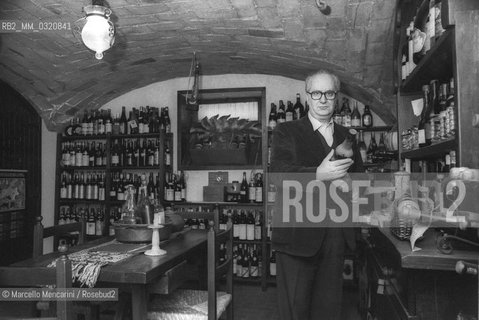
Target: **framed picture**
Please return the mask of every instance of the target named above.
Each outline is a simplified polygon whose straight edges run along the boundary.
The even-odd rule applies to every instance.
[[[195,106],[188,105],[188,91],[178,91],[178,169],[183,170],[205,170],[257,168],[262,167],[262,118],[265,102],[265,87],[256,88],[235,88],[199,90],[199,96]]]
[[[26,202],[26,175],[27,171],[21,170],[0,170],[0,212],[8,212],[12,211],[25,210]]]

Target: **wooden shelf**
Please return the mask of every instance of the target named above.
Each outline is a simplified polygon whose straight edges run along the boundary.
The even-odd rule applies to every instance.
[[[434,45],[423,58],[422,58],[413,71],[403,82],[401,88],[401,92],[420,92],[422,85],[428,84],[433,79],[438,79],[441,83],[448,82],[453,76],[453,70],[452,66],[453,60],[453,30],[450,29],[445,31],[443,35],[438,39]]]
[[[92,167],[88,166],[71,166],[65,167],[61,166],[60,169],[63,171],[100,171],[105,170],[108,168],[105,166],[96,166]]]
[[[368,127],[364,127],[360,126],[362,127],[348,127],[348,129],[353,129],[359,131],[375,132],[382,131],[389,131],[394,127],[392,126],[378,126]]]
[[[85,203],[92,204],[98,204],[103,205],[107,202],[105,200],[91,199],[59,199],[59,203],[60,205],[73,204]],[[124,202],[123,200],[122,202]]]
[[[370,132],[391,131],[390,130],[394,127],[392,126],[386,125],[387,126],[382,126],[364,127],[362,126],[358,127],[347,127],[347,129],[352,129]],[[273,130],[269,128],[268,129],[268,133],[271,134]]]
[[[441,142],[424,147],[417,149],[402,152],[401,156],[404,158],[413,159],[423,159],[432,158],[446,153],[456,148],[456,139],[450,139]]]
[[[235,282],[250,283],[254,283],[256,284],[261,282],[261,277],[252,278],[250,277],[246,278],[234,276],[233,281]]]
[[[131,170],[159,170],[159,165],[154,165],[156,166],[114,166],[110,167],[111,172],[112,171]]]
[[[263,241],[261,240],[238,240],[237,239],[233,240],[234,243],[245,244],[254,244],[261,245]]]
[[[75,135],[73,136],[62,136],[62,141],[66,141],[83,140],[105,140],[112,135]]]
[[[124,135],[126,134],[120,135],[109,135],[110,138],[111,136],[111,139],[129,139],[148,138],[159,138],[159,137],[161,133],[157,132],[159,133],[148,133],[136,134],[132,134]],[[173,134],[171,133],[166,133],[165,136],[167,138],[171,138]]]
[[[194,207],[204,205],[218,205],[223,207],[228,206],[250,206],[259,207],[263,206],[263,202],[259,203],[254,202],[254,203],[231,202],[217,201],[215,202],[171,202],[169,203],[173,205],[184,206],[190,206]]]
[[[221,169],[222,170],[238,170],[259,169],[263,169],[263,166],[260,164],[255,165],[253,164],[246,164],[242,165],[213,165],[209,166],[191,165],[185,165],[181,166],[181,170],[211,170],[218,171],[220,167]]]

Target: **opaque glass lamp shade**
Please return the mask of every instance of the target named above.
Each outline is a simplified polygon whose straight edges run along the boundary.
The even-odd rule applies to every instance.
[[[97,59],[103,59],[103,52],[109,49],[114,44],[114,28],[113,24],[109,19],[110,10],[101,6],[88,6],[84,8],[87,15],[86,20],[87,20],[81,32],[82,40],[86,47],[94,51]]]

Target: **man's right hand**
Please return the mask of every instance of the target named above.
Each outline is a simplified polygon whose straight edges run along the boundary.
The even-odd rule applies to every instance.
[[[316,170],[316,179],[318,180],[327,181],[339,179],[345,176],[349,167],[353,164],[353,160],[349,158],[331,161],[330,160],[334,154],[334,150],[331,150],[329,154],[325,157],[321,164],[320,164]]]

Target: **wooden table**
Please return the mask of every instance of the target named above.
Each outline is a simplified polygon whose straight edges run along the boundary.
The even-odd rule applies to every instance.
[[[183,261],[196,250],[199,250],[201,246],[206,246],[207,238],[207,234],[206,230],[190,230],[179,237],[170,240],[166,243],[160,244],[161,248],[167,251],[166,255],[155,257],[147,256],[142,253],[138,254],[112,265],[102,267],[98,281],[111,287],[127,286],[131,288],[132,298],[132,316],[134,320],[146,319],[147,313],[147,286],[159,278],[167,271]],[[14,266],[42,266],[46,265],[59,255],[57,252],[44,255],[36,259],[31,259],[15,263]],[[73,248],[72,252],[96,246],[101,243],[110,241],[114,238],[108,237]]]
[[[460,260],[478,264],[479,252],[473,248],[467,249],[456,249],[450,254],[442,254],[436,246],[436,237],[440,233],[433,229],[427,230],[423,238],[414,245],[422,250],[412,252],[409,240],[403,242],[391,234],[389,228],[372,228],[371,237],[367,240],[368,246],[368,261],[370,280],[369,286],[375,294],[375,305],[371,313],[379,318],[396,319],[454,319],[460,310],[477,316],[477,295],[478,279],[472,276],[456,274],[455,269],[456,262]],[[384,288],[378,289],[378,281],[384,284]]]

